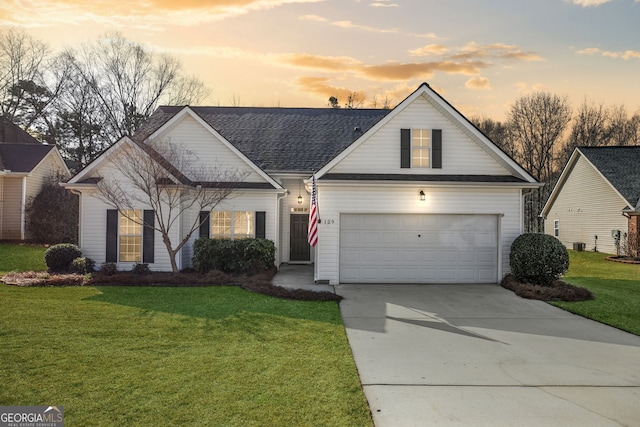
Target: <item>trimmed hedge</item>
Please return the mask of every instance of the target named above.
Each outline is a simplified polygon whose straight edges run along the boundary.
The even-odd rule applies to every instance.
[[[512,273],[521,283],[528,283],[547,286],[564,274],[565,274],[569,266],[569,258],[568,251],[560,241],[553,236],[544,234],[526,233],[515,239],[511,247],[510,258],[510,265]]]
[[[273,267],[275,263],[275,246],[272,241],[265,239],[237,239],[239,240],[199,238],[195,241],[194,246],[193,266],[195,270],[204,273],[215,270],[219,270],[228,273],[243,273],[254,274],[265,271]]]
[[[59,244],[52,246],[45,252],[44,259],[49,271],[52,272],[68,272],[74,259],[82,257],[82,252],[76,245],[67,243],[63,244]]]

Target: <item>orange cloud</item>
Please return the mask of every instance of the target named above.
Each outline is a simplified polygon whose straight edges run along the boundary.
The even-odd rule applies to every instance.
[[[303,54],[289,54],[279,56],[283,62],[287,64],[299,67],[310,68],[328,71],[346,71],[351,70],[360,65],[360,62],[350,57],[337,57]]]
[[[346,101],[346,100],[350,94],[354,93],[354,91],[341,87],[332,86],[327,83],[331,80],[329,78],[321,77],[300,77],[295,80],[297,84],[303,91],[323,96],[328,100],[329,97],[334,96],[340,101]]]
[[[472,77],[474,78],[470,78],[465,84],[465,87],[469,89],[479,90],[480,89],[491,89],[491,84],[488,78],[484,77]]]
[[[85,22],[93,22],[112,26],[127,25],[133,27],[159,30],[166,25],[191,25],[220,20],[249,13],[258,10],[272,9],[287,4],[310,3],[320,2],[324,0],[180,0],[150,0],[139,2],[99,0],[86,1],[82,0],[33,0],[26,2],[19,0],[3,0],[0,4],[0,21],[27,26],[50,26],[61,23],[75,25]]]
[[[587,48],[577,52],[578,54],[587,55],[600,54],[601,56],[613,58],[618,58],[626,60],[633,59],[640,59],[640,51],[627,50],[623,51],[604,51],[598,48]]]
[[[469,62],[460,62],[442,61],[440,62],[408,63],[395,63],[362,67],[359,72],[366,77],[376,79],[383,79],[400,81],[403,80],[419,78],[427,79],[432,77],[436,71],[440,71],[452,74],[475,75],[480,73],[480,70],[490,65],[479,61]]]
[[[521,50],[516,46],[502,43],[498,43],[483,45],[478,44],[474,42],[470,42],[461,49],[461,52],[453,56],[454,59],[463,60],[479,58],[494,58],[507,60],[530,61],[539,61],[544,59],[533,52],[525,52]]]
[[[441,55],[447,52],[450,49],[445,46],[437,44],[430,44],[420,48],[415,49],[409,51],[411,56],[417,56],[421,57],[424,56],[437,55]]]

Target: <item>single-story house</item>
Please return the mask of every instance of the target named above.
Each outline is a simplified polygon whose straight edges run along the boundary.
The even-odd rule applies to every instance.
[[[523,192],[541,185],[425,82],[392,110],[368,109],[209,107],[159,107],[134,135],[121,139],[65,184],[80,196],[80,245],[84,254],[100,264],[110,258],[121,269],[130,269],[132,256],[139,262],[146,257],[152,270],[169,271],[171,265],[160,238],[144,238],[139,228],[134,253],[130,253],[131,235],[114,234],[118,224],[126,223],[122,213],[118,220],[112,207],[96,196],[97,183],[114,170],[108,165],[128,147],[166,139],[189,149],[205,164],[217,163],[247,171],[244,183],[231,198],[223,201],[213,212],[186,212],[181,224],[191,223],[199,214],[203,222],[199,235],[210,237],[228,237],[252,235],[273,240],[277,248],[276,263],[314,263],[316,281],[323,283],[497,283],[509,270],[509,252],[512,241],[523,232]],[[318,244],[312,248],[307,242],[311,179],[314,174],[317,184]],[[179,268],[191,266],[193,237],[179,252]],[[150,207],[140,205],[140,215]],[[183,232],[176,227],[175,236]]]
[[[637,240],[639,236],[638,221],[640,210],[640,146],[606,146],[604,147],[578,147],[573,152],[541,213],[545,221],[545,233],[556,236],[566,247],[573,248],[573,243],[584,243],[584,249],[613,254],[617,253],[616,243],[623,243],[630,234]],[[580,244],[575,249],[581,249]]]
[[[26,222],[25,208],[29,198],[34,197],[39,193],[44,183],[53,176],[60,175],[67,178],[70,173],[56,146],[42,144],[4,117],[0,115],[0,240],[24,240],[29,238]]]

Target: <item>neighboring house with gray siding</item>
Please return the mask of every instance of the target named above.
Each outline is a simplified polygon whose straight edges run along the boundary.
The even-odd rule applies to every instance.
[[[203,165],[216,164],[245,171],[247,177],[232,196],[210,212],[187,211],[180,223],[189,224],[196,218],[201,218],[200,237],[234,237],[234,221],[241,220],[243,234],[274,240],[277,249],[276,263],[314,263],[316,281],[331,283],[497,283],[507,271],[511,243],[523,230],[523,191],[541,185],[469,122],[465,117],[425,83],[392,110],[365,109],[212,107],[160,107],[134,135],[121,139],[64,185],[80,195],[80,245],[84,254],[99,263],[115,261],[120,269],[130,269],[134,263],[146,260],[153,271],[170,271],[169,258],[159,236],[151,237],[138,230],[138,235],[119,235],[117,229],[127,219],[97,197],[96,183],[114,173],[113,159],[150,142],[170,141],[196,153]],[[311,181],[314,172],[317,182],[319,214],[318,243],[314,248],[306,242]],[[190,267],[195,235],[180,252],[179,268]],[[140,243],[138,250],[126,252],[132,238]],[[148,214],[149,206],[137,206],[140,216]],[[185,234],[184,228],[171,231],[176,238]]]
[[[623,243],[626,236],[632,235],[632,239],[638,239],[638,220],[640,213],[640,146],[613,146],[609,147],[576,147],[540,215],[545,218],[545,233],[556,236],[566,247],[573,248],[573,243],[580,242],[585,244],[585,249],[613,254],[617,253],[616,240],[611,231],[619,230]]]
[[[41,144],[17,126],[0,116],[0,240],[25,240],[29,238],[28,231],[26,227],[26,215],[25,210],[28,200],[38,194],[43,184],[52,177],[57,175],[70,176],[69,171],[55,146]]]

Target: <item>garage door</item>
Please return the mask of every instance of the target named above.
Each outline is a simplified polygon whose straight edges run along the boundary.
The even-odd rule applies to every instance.
[[[498,219],[496,215],[446,215],[380,214],[342,214],[340,222],[340,283],[497,283],[498,235]]]

